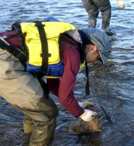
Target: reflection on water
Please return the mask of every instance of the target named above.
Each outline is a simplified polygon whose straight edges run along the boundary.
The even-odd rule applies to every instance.
[[[80,145],[89,146],[134,146],[134,141],[133,137],[134,133],[134,76],[134,19],[133,15],[134,7],[134,1],[125,1],[126,9],[120,10],[118,7],[116,0],[111,0],[112,7],[112,11],[111,30],[116,34],[110,37],[112,50],[109,56],[108,63],[103,66],[99,63],[95,63],[94,65],[89,65],[90,87],[91,93],[90,97],[85,97],[84,92],[85,81],[85,77],[83,74],[83,69],[80,73],[77,78],[77,83],[74,90],[78,100],[89,100],[95,103],[99,116],[101,130],[100,134],[79,135],[74,134],[70,127],[78,121],[62,107],[60,105],[57,99],[53,97],[57,104],[60,110],[59,116],[57,122],[57,127],[55,137],[53,142],[53,146],[82,146]],[[5,0],[0,3],[1,10],[0,27],[0,31],[2,31],[10,28],[11,24],[18,19],[24,19],[26,20],[34,18],[43,18],[48,16],[52,16],[62,21],[65,21],[73,24],[79,28],[87,27],[87,21],[88,17],[82,4],[81,1],[73,0],[75,1],[67,0],[62,1],[54,0],[52,1],[48,0],[30,0],[32,1],[14,0],[9,1]],[[10,105],[4,100],[0,97],[0,146],[21,146],[24,140],[23,132],[22,127],[22,123],[23,115],[17,111]],[[98,19],[97,27],[101,29],[101,13]],[[107,117],[102,108],[102,106],[110,118],[111,122]]]

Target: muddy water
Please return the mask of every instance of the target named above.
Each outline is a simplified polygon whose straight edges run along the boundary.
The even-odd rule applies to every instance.
[[[62,107],[60,105],[55,97],[52,98],[56,101],[60,111],[57,122],[58,125],[56,131],[52,146],[134,146],[134,15],[134,1],[126,1],[126,9],[122,10],[118,9],[117,5],[116,0],[111,0],[112,7],[112,11],[111,30],[116,34],[110,37],[112,50],[109,56],[108,62],[103,67],[100,63],[96,63],[93,65],[89,65],[90,87],[91,94],[88,98],[84,94],[85,76],[82,69],[77,78],[77,82],[74,90],[77,97],[80,101],[84,100],[88,100],[94,102],[97,110],[99,114],[99,117],[101,132],[96,134],[80,135],[75,135],[71,129],[71,126],[77,123],[77,120]],[[1,14],[0,21],[0,31],[4,30],[9,29],[11,24],[18,19],[24,19],[26,20],[34,18],[43,18],[48,16],[52,16],[62,21],[70,22],[79,28],[87,27],[87,21],[88,17],[86,12],[82,5],[81,1],[73,0],[74,1],[68,0],[61,1],[55,0],[52,1],[48,0],[33,0],[29,1],[19,0],[5,0],[3,1],[1,0],[0,5],[0,10]],[[24,141],[24,138],[22,126],[23,115],[17,111],[10,105],[4,100],[0,97],[0,146],[21,146]],[[97,26],[99,28],[101,28],[101,15],[99,15]],[[103,108],[105,112],[102,110]],[[105,111],[107,114],[106,116]]]

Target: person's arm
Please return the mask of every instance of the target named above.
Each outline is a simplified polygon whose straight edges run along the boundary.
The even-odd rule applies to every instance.
[[[65,42],[60,44],[61,46],[62,51],[61,52],[62,59],[64,66],[64,72],[60,82],[60,84],[59,85],[59,80],[50,79],[48,80],[48,84],[51,90],[50,91],[58,97],[61,104],[71,113],[76,117],[80,117],[82,120],[86,121],[90,121],[97,113],[90,110],[85,109],[85,111],[83,108],[76,100],[74,96],[73,89],[75,84],[76,78],[76,76],[78,72],[80,64],[80,56],[78,51],[72,46],[71,46]]]
[[[77,117],[84,113],[84,109],[81,107],[79,105],[74,96],[73,90],[76,80],[76,76],[79,70],[80,62],[80,56],[78,51],[72,46],[68,44],[68,45],[64,43],[60,45],[62,46],[60,47],[66,47],[62,53],[62,59],[64,66],[64,70],[62,78],[61,78],[58,95],[60,103],[71,113],[76,117]]]

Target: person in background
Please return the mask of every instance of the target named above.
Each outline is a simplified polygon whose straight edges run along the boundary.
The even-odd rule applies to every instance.
[[[109,0],[82,0],[84,6],[89,16],[88,23],[89,27],[91,28],[95,28],[96,26],[97,19],[99,12],[100,10],[102,14],[102,29],[107,32],[109,31],[110,22],[111,16],[111,5]]]
[[[106,33],[100,30],[94,28],[90,28],[84,29],[79,30],[71,24],[62,22],[28,22],[16,23],[12,26],[12,30],[0,33],[0,95],[17,109],[24,114],[24,132],[28,141],[26,142],[30,146],[47,146],[51,145],[53,138],[56,126],[56,119],[58,115],[58,109],[54,101],[50,97],[49,92],[57,96],[61,105],[65,107],[73,116],[77,118],[81,118],[83,121],[90,122],[93,116],[97,114],[96,112],[82,108],[89,103],[83,102],[79,102],[74,95],[73,90],[76,81],[76,77],[80,68],[81,64],[89,63],[93,63],[97,60],[101,60],[102,64],[106,62],[108,53],[110,48],[109,39]],[[44,77],[46,80],[45,82]]]

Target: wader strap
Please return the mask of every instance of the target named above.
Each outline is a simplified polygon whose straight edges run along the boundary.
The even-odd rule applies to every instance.
[[[4,50],[6,50],[11,54],[18,59],[19,59],[19,61],[23,64],[25,64],[27,60],[26,54],[21,50],[18,48],[12,46],[5,40],[0,36],[0,48]]]
[[[12,35],[7,35],[1,37],[4,39],[6,39],[9,38],[7,39],[11,38],[18,37],[18,34],[10,34]]]
[[[39,21],[35,21],[36,25],[34,26],[37,26],[39,32],[42,48],[42,73],[43,71],[46,72],[47,71],[48,65],[48,45],[45,31],[44,26],[46,25],[44,25]]]

